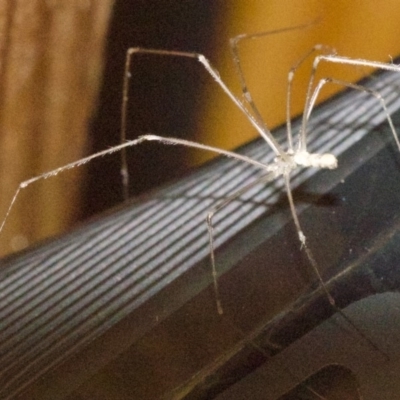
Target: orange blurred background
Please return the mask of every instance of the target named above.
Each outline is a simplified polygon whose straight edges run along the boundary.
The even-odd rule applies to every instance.
[[[317,43],[332,46],[339,55],[355,58],[360,58],[390,62],[390,57],[396,58],[400,51],[400,25],[396,18],[400,15],[400,2],[393,0],[378,3],[371,0],[352,2],[344,0],[335,1],[323,0],[291,1],[262,1],[240,2],[237,7],[230,9],[223,22],[223,32],[217,40],[221,55],[217,62],[217,66],[223,78],[237,93],[241,92],[234,72],[226,38],[242,33],[253,33],[316,22],[313,26],[300,30],[268,36],[254,40],[240,42],[240,53],[249,89],[263,115],[268,127],[272,128],[284,122],[285,118],[287,87],[287,74],[290,68]],[[199,141],[225,148],[234,148],[258,136],[241,114],[236,111],[226,96],[222,96],[216,91],[209,93],[197,137]],[[320,64],[317,77],[332,77],[354,82],[372,71],[367,68]],[[311,67],[312,58],[296,74],[293,93],[292,115],[301,114],[304,106],[305,95]],[[342,88],[335,85],[329,85],[322,91],[319,101],[323,100]],[[197,153],[193,156],[196,162],[206,159],[208,155]]]

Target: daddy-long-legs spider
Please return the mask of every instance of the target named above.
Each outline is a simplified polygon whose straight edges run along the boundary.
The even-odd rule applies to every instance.
[[[29,270],[23,267],[23,262],[9,270],[3,280],[2,294],[7,300],[2,315],[6,325],[4,332],[4,362],[8,361],[6,374],[14,376],[8,382],[8,388],[16,384],[32,367],[38,374],[47,358],[63,352],[70,344],[83,346],[100,335],[114,323],[153,296],[155,292],[165,287],[189,268],[207,255],[206,242],[207,238],[204,220],[206,212],[215,201],[212,196],[222,197],[234,191],[234,186],[226,187],[222,194],[222,182],[234,182],[239,176],[247,182],[253,172],[251,166],[225,159],[221,167],[211,164],[190,181],[183,181],[180,187],[160,193],[158,197],[136,208],[133,217],[127,219],[120,214],[109,219],[107,224],[90,235],[91,241],[78,236],[72,248],[68,247],[39,254],[36,265],[31,264]],[[375,126],[387,118],[375,97],[354,90],[349,101],[342,109],[333,103],[329,104],[330,118],[318,119],[315,129],[310,135],[311,149],[318,148],[319,153],[332,152],[339,155],[365,136],[371,123]],[[224,240],[231,239],[236,248],[230,253],[237,258],[243,257],[245,251],[254,250],[261,242],[243,243],[234,239],[236,232],[243,228],[243,223],[251,225],[283,191],[278,187],[267,189],[261,184],[248,193],[258,204],[253,203],[245,197],[245,201],[233,202],[216,215],[220,220],[217,224]],[[156,323],[182,304],[188,293],[179,290],[179,302],[170,297],[157,308],[156,315],[150,309],[144,317]],[[376,80],[381,94],[387,102],[390,113],[398,107],[395,81],[382,77]],[[25,182],[21,188],[39,179],[46,178],[105,154],[138,144],[137,139]],[[278,270],[265,272],[268,263],[278,265],[274,259],[277,247],[272,246],[272,255],[263,259],[265,280],[273,280],[281,284]],[[265,162],[266,151],[258,145],[252,147],[246,157]],[[313,170],[307,168],[293,178],[295,186],[313,174]],[[107,251],[112,259],[112,264],[106,263],[101,244],[113,237]],[[365,147],[361,153],[365,158],[379,150],[379,146]],[[61,328],[65,309],[69,310],[69,329]],[[57,299],[51,305],[44,302],[57,287]],[[221,258],[222,269],[226,269],[231,255],[226,253]],[[205,285],[204,276],[191,284],[200,287]],[[250,315],[255,309],[243,304],[243,309]],[[46,277],[41,286],[37,284],[43,270]],[[272,221],[272,231],[276,230],[281,221]],[[354,116],[360,128],[354,133]],[[43,351],[42,338],[50,340]],[[373,104],[379,106],[371,113],[367,112]],[[326,192],[334,184],[324,182]],[[24,356],[17,359],[14,353],[19,351]],[[281,146],[285,139],[276,138],[277,143]],[[77,252],[84,258],[76,263]],[[285,248],[286,244],[280,237],[279,243]],[[103,324],[105,315],[112,318]],[[28,314],[27,309],[34,310],[34,314]],[[397,68],[389,64],[386,69]],[[276,292],[270,292],[269,296],[276,296]],[[345,111],[351,108],[350,117]],[[273,155],[266,154],[272,162]],[[338,132],[331,132],[336,125]],[[273,297],[265,301],[272,303]],[[157,218],[164,218],[159,224]],[[128,250],[122,242],[130,246]],[[13,335],[18,329],[19,335]],[[301,247],[297,240],[296,247]]]
[[[323,46],[317,45],[307,54],[289,71],[288,80],[287,111],[287,145],[286,149],[278,143],[268,128],[261,115],[247,88],[244,75],[242,71],[238,51],[238,41],[251,39],[295,29],[304,28],[305,26],[280,29],[276,31],[237,36],[230,41],[234,61],[241,84],[243,96],[239,98],[229,89],[221,78],[218,72],[203,54],[164,50],[134,48],[128,49],[125,70],[123,93],[121,127],[121,145],[117,146],[110,150],[106,150],[21,183],[11,202],[10,206],[0,228],[1,232],[20,190],[37,181],[52,176],[90,161],[95,158],[120,150],[122,154],[122,166],[121,171],[123,180],[124,198],[128,198],[129,177],[126,159],[126,148],[137,145],[146,141],[156,141],[164,144],[185,146],[211,152],[238,160],[254,166],[262,170],[265,175],[228,196],[211,209],[206,217],[210,247],[211,264],[218,311],[222,315],[222,308],[218,294],[217,273],[214,248],[213,219],[215,213],[223,208],[257,184],[261,182],[267,182],[283,177],[291,212],[300,242],[314,271],[326,293],[331,304],[336,304],[326,288],[319,271],[317,263],[306,241],[306,237],[300,225],[291,190],[290,177],[296,169],[308,167],[323,169],[334,169],[338,166],[336,157],[330,153],[314,153],[309,151],[307,140],[307,127],[312,111],[321,89],[327,82],[368,93],[373,96],[381,103],[382,111],[388,122],[394,138],[400,151],[400,144],[392,121],[383,97],[376,91],[354,84],[332,78],[321,78],[314,88],[315,73],[320,62],[324,62],[383,69],[400,73],[400,66],[372,61],[343,57],[335,54],[319,55],[315,57],[307,91],[301,127],[297,137],[293,139],[290,116],[291,87],[295,72],[305,59],[311,56],[314,52],[324,50]],[[207,145],[176,138],[167,138],[154,135],[144,135],[135,140],[126,142],[126,116],[129,88],[130,69],[132,57],[141,54],[151,54],[157,56],[167,56],[193,59],[199,61],[218,85],[232,101],[246,116],[251,124],[265,141],[275,157],[268,162],[260,162],[254,159],[232,152]]]
[[[263,163],[236,153],[194,142],[175,138],[167,138],[154,135],[145,135],[138,138],[138,143],[146,141],[155,141],[169,145],[180,145],[212,152],[238,160],[254,166],[264,171],[264,176],[231,194],[225,199],[221,201],[209,211],[206,218],[210,247],[210,254],[214,286],[218,312],[222,314],[222,307],[219,299],[214,245],[213,220],[215,213],[225,207],[231,202],[241,196],[258,183],[272,181],[279,177],[283,177],[290,208],[301,246],[304,250],[313,269],[330,302],[334,307],[335,302],[326,288],[319,271],[318,266],[310,249],[306,243],[306,238],[300,225],[293,199],[290,183],[290,176],[294,170],[306,167],[324,169],[334,169],[338,166],[336,157],[330,153],[313,153],[309,151],[307,140],[307,125],[312,111],[321,89],[326,83],[331,83],[363,92],[368,93],[373,96],[381,103],[382,111],[385,115],[398,148],[400,151],[400,143],[384,99],[379,92],[358,85],[332,78],[321,78],[314,88],[315,73],[320,62],[324,62],[383,69],[400,73],[400,66],[372,61],[342,57],[335,54],[319,55],[315,57],[307,91],[301,126],[295,143],[293,137],[290,119],[291,91],[293,79],[296,71],[301,64],[316,51],[324,50],[324,46],[316,45],[289,71],[288,78],[287,109],[287,146],[286,150],[276,141],[263,119],[248,89],[241,66],[238,50],[238,43],[242,40],[247,40],[295,29],[303,28],[306,26],[299,26],[268,32],[240,35],[230,40],[233,59],[240,80],[242,91],[242,98],[237,97],[225,84],[218,72],[202,54],[184,52],[134,48],[129,49],[127,54],[123,92],[121,128],[121,142],[126,141],[126,112],[127,108],[131,62],[132,56],[140,54],[149,54],[174,57],[191,58],[199,61],[219,86],[232,101],[246,116],[251,124],[270,147],[275,156],[270,163]],[[121,171],[125,198],[128,198],[129,177],[126,159],[126,149],[122,148],[122,166]]]

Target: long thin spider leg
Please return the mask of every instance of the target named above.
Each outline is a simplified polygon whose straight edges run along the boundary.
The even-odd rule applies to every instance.
[[[265,131],[269,131],[262,116],[257,107],[253,99],[249,90],[246,82],[244,73],[241,65],[238,47],[239,41],[247,40],[256,39],[271,35],[278,34],[285,32],[297,30],[305,29],[313,25],[315,25],[316,21],[313,22],[296,26],[288,27],[275,30],[268,31],[255,33],[251,34],[241,34],[234,37],[229,40],[230,47],[234,64],[241,86],[242,93],[244,98],[251,108],[255,117],[260,125],[264,128]]]
[[[310,249],[306,243],[306,238],[302,230],[295,207],[291,190],[290,185],[290,177],[289,173],[284,174],[285,185],[291,211],[292,216],[295,224],[298,236],[301,243],[301,247],[305,250],[307,257],[323,290],[325,293],[330,304],[336,312],[340,314],[351,327],[375,350],[382,354],[385,358],[389,358],[377,345],[362,332],[358,326],[353,323],[349,317],[337,306],[335,301],[329,290],[324,282],[320,273],[318,265]]]
[[[302,121],[302,125],[300,135],[299,147],[299,151],[306,151],[306,139],[307,115],[309,115],[311,111],[312,107],[310,108],[312,97],[312,90],[314,79],[315,74],[320,61],[324,61],[341,64],[347,65],[360,66],[374,68],[396,72],[400,72],[400,66],[393,64],[375,61],[371,61],[362,59],[353,59],[346,57],[334,55],[320,55],[315,58],[312,69],[310,80],[308,86],[304,111]]]
[[[262,354],[267,361],[272,355],[264,349],[264,348],[254,341],[255,336],[254,331],[251,335],[247,334],[238,326],[229,319],[226,319],[226,322],[230,325],[231,329],[238,333],[243,343],[254,348],[254,349]],[[308,385],[300,380],[302,379],[298,377],[297,374],[292,371],[289,365],[282,365],[288,375],[292,377],[297,381],[301,382],[300,385],[314,395],[320,400],[330,400],[320,394],[314,389],[309,385]],[[264,378],[264,372],[261,368],[258,372]]]
[[[293,140],[291,124],[291,98],[293,82],[294,77],[296,72],[301,65],[313,54],[317,51],[334,51],[334,49],[328,46],[321,44],[317,44],[312,48],[301,58],[293,65],[289,71],[288,76],[287,100],[286,103],[286,117],[287,131],[288,147],[289,151],[294,151],[293,144]]]
[[[208,212],[206,219],[208,229],[209,239],[210,255],[214,288],[216,300],[217,310],[220,315],[224,314],[223,313],[223,308],[220,299],[218,282],[217,281],[217,272],[215,258],[215,256],[213,218],[216,213],[255,186],[261,183],[265,183],[270,181],[276,178],[276,172],[271,172],[259,178],[235,192],[221,201]]]
[[[400,72],[400,65],[390,63],[360,59],[355,59],[347,57],[336,55],[320,55],[313,61],[316,68],[319,62],[324,60],[329,62],[350,65],[368,67],[390,71],[396,72]]]
[[[225,93],[232,101],[247,117],[250,122],[253,126],[269,145],[273,151],[283,159],[287,158],[286,154],[274,138],[269,130],[260,121],[257,117],[253,116],[240,99],[236,97],[223,81],[218,72],[211,64],[204,55],[196,53],[152,49],[130,48],[127,52],[125,65],[122,95],[121,118],[121,143],[125,142],[127,138],[127,108],[129,97],[129,85],[131,64],[133,55],[142,54],[150,54],[162,56],[182,57],[186,58],[195,59],[200,62],[211,76]],[[129,176],[126,154],[126,150],[124,148],[121,152],[121,172],[123,188],[123,194],[125,200],[128,196]]]
[[[300,242],[301,242],[301,248],[304,248],[308,259],[319,281],[321,286],[326,294],[329,301],[331,305],[335,307],[335,301],[328,290],[323,280],[316,262],[311,251],[306,243],[306,238],[302,230],[295,207],[293,198],[290,186],[290,176],[287,172],[284,176],[286,190],[291,212]]]
[[[136,145],[145,141],[155,141],[169,145],[181,145],[209,151],[242,161],[268,171],[269,173],[252,182],[231,195],[218,204],[208,213],[206,218],[209,234],[210,250],[210,254],[214,287],[216,298],[217,309],[219,314],[223,314],[223,309],[220,301],[216,270],[213,231],[212,219],[215,213],[259,183],[271,181],[276,178],[278,173],[275,169],[273,164],[266,165],[242,155],[198,143],[176,138],[166,138],[154,135],[146,135],[125,144],[131,146]],[[300,241],[306,252],[307,256],[330,303],[335,310],[342,315],[345,320],[376,350],[387,356],[345,315],[341,309],[337,307],[333,298],[330,294],[321,276],[316,262],[310,250],[306,244],[306,238],[302,231],[295,208],[290,186],[289,174],[284,174],[285,183],[291,211],[296,227]],[[60,172],[65,169],[69,169],[87,162],[94,158],[118,151],[128,146],[121,145],[99,153],[63,167],[59,168],[56,173],[52,171],[37,178],[33,178],[29,181],[34,181],[46,177],[52,176]],[[20,191],[20,187],[16,194]],[[0,231],[1,233],[2,225]]]
[[[127,56],[125,61],[124,76],[123,80],[122,97],[121,111],[120,134],[121,138],[120,143],[126,142],[127,138],[126,131],[127,133],[127,107],[129,99],[129,84],[131,76],[130,69],[131,57]],[[127,201],[129,197],[129,173],[128,166],[126,149],[121,150],[121,168],[120,170],[122,181],[123,200]]]
[[[55,169],[44,173],[20,183],[12,199],[5,215],[0,225],[0,233],[1,233],[21,190],[37,181],[46,179],[57,175],[65,171],[85,164],[97,158],[121,151],[130,147],[135,146],[146,141],[155,141],[170,145],[180,145],[195,148],[212,152],[232,158],[256,166],[256,167],[265,170],[269,168],[267,166],[257,161],[245,156],[232,152],[194,142],[176,138],[167,138],[154,135],[144,135],[135,140],[131,140],[111,148],[102,151]]]
[[[178,138],[165,137],[149,134],[147,135],[139,136],[138,140],[145,141],[157,141],[169,145],[180,145],[188,147],[195,148],[212,152],[231,158],[233,158],[246,163],[251,164],[261,169],[269,171],[270,166],[248,157],[237,153],[207,145]]]
[[[101,151],[92,155],[70,163],[63,166],[50,171],[44,173],[37,176],[24,181],[20,183],[11,201],[4,218],[3,219],[0,226],[0,233],[1,233],[8,218],[15,202],[16,201],[21,190],[29,186],[37,181],[46,179],[55,176],[64,171],[69,170],[74,168],[85,164],[97,158],[116,152],[123,150],[125,148],[139,144],[143,140],[139,139],[129,141],[106,150]]]
[[[398,135],[395,128],[391,117],[387,109],[386,103],[384,99],[379,92],[365,87],[361,85],[350,83],[345,81],[339,80],[332,78],[322,78],[319,82],[312,96],[310,101],[309,108],[306,112],[306,122],[308,122],[309,118],[315,103],[320,91],[324,85],[328,83],[332,83],[370,94],[376,98],[381,104],[383,111],[385,114],[392,133],[395,141],[400,152],[400,143]]]

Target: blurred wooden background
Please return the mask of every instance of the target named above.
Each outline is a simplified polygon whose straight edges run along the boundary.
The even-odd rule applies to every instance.
[[[0,0],[0,191],[1,195],[0,214],[2,219],[19,182],[79,158],[86,152],[88,121],[94,107],[102,70],[103,51],[111,10],[112,0],[91,1],[87,0]],[[84,170],[78,169],[68,174],[50,179],[46,183],[39,182],[23,190],[0,237],[1,254],[12,252],[40,239],[61,231],[71,224],[80,214],[81,187]]]
[[[0,216],[4,215],[19,182],[93,152],[118,144],[122,78],[126,48],[139,46],[205,53],[218,69],[226,82],[239,95],[240,89],[231,61],[228,39],[242,32],[251,33],[307,23],[319,19],[319,23],[309,28],[241,43],[240,53],[249,87],[270,128],[285,121],[286,76],[289,68],[317,42],[333,46],[339,54],[351,57],[388,61],[400,53],[400,27],[396,17],[400,15],[400,3],[396,0],[351,2],[344,0],[285,0],[224,2],[212,0],[169,1],[153,0],[0,0],[0,88],[1,94],[0,123]],[[129,108],[129,139],[150,132],[162,135],[179,136],[226,148],[233,148],[255,137],[256,133],[199,65],[191,60],[177,60],[143,56],[134,60]],[[121,201],[118,155],[33,185],[23,191],[0,237],[1,254],[6,254],[66,229],[80,219],[94,214]],[[204,161],[206,155],[179,149],[147,144],[129,152],[132,177],[131,195],[138,194],[182,174],[190,166]],[[319,75],[355,80],[370,72],[366,69],[324,65]],[[301,113],[310,63],[299,71],[294,88],[293,115]],[[333,94],[330,87],[321,98]]]

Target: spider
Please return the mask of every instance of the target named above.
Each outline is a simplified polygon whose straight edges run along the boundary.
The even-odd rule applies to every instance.
[[[208,230],[211,265],[217,310],[220,315],[224,312],[220,299],[217,276],[213,227],[213,218],[216,213],[260,182],[266,183],[282,177],[284,182],[291,213],[301,248],[303,249],[312,268],[331,305],[336,308],[335,301],[329,292],[319,271],[318,265],[312,253],[298,218],[291,189],[291,173],[300,168],[336,169],[338,162],[332,153],[313,153],[308,151],[307,140],[307,125],[321,89],[329,83],[368,93],[379,101],[399,150],[400,143],[384,99],[379,93],[363,86],[331,78],[322,78],[315,85],[315,75],[320,62],[376,68],[400,73],[400,67],[394,64],[344,57],[336,54],[331,48],[321,45],[316,45],[291,68],[288,75],[287,116],[287,149],[283,148],[274,137],[264,121],[247,87],[239,56],[238,47],[239,42],[292,30],[303,29],[309,25],[302,25],[277,30],[251,34],[238,35],[230,40],[230,47],[233,55],[233,59],[242,89],[242,97],[236,96],[224,82],[218,72],[204,55],[198,53],[141,48],[135,47],[128,49],[126,57],[122,98],[121,119],[121,144],[106,150],[94,154],[37,176],[20,183],[12,199],[6,214],[0,226],[0,233],[21,190],[39,180],[45,179],[89,162],[93,159],[117,152],[121,152],[122,158],[121,172],[124,197],[128,198],[129,176],[127,165],[126,149],[148,141],[154,141],[167,145],[179,145],[207,151],[238,160],[262,170],[264,176],[247,185],[218,203],[206,214],[206,221]],[[271,163],[264,163],[235,152],[183,139],[147,134],[133,140],[127,140],[127,107],[129,96],[130,69],[133,57],[141,54],[148,54],[156,56],[188,58],[198,61],[232,102],[247,118],[249,122],[262,138],[273,153],[275,157]],[[301,126],[296,139],[293,135],[290,120],[290,108],[292,84],[296,71],[304,61],[316,53],[309,80]]]

